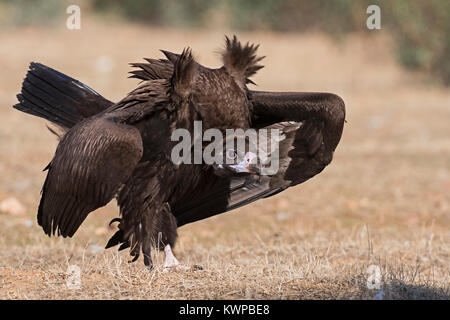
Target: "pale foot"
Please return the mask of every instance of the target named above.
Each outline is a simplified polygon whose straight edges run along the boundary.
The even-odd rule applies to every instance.
[[[164,249],[165,255],[165,259],[163,265],[163,272],[167,272],[170,270],[186,270],[190,269],[188,267],[181,264],[176,258],[173,253],[170,245],[166,245]]]

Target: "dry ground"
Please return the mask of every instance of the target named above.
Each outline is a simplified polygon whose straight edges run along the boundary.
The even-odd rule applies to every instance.
[[[431,86],[423,76],[405,72],[396,66],[385,30],[369,38],[355,35],[338,44],[319,34],[305,35],[264,33],[240,34],[241,39],[260,43],[266,66],[255,78],[260,89],[275,90],[327,91],[339,94],[346,101],[348,116],[343,138],[332,163],[323,173],[308,182],[269,199],[258,202],[235,211],[181,228],[176,254],[187,265],[200,264],[204,270],[165,273],[159,268],[152,272],[145,270],[142,262],[127,264],[128,254],[101,250],[114,231],[105,227],[107,222],[118,214],[114,204],[91,214],[73,239],[48,239],[34,221],[44,175],[42,169],[52,157],[57,140],[45,129],[45,121],[14,111],[11,107],[30,61],[40,61],[81,80],[113,100],[121,99],[138,81],[126,79],[127,62],[140,61],[142,57],[161,57],[158,48],[179,51],[186,45],[191,46],[200,62],[210,66],[220,66],[218,55],[213,53],[222,45],[224,31],[183,31],[152,29],[129,25],[100,25],[83,21],[82,31],[68,31],[64,27],[47,30],[26,29],[0,32],[0,201],[9,197],[16,197],[27,207],[27,213],[20,215],[0,214],[0,299],[106,298],[119,299],[209,298],[328,299],[371,299],[375,297],[410,299],[430,298],[449,299],[450,231],[450,91]],[[81,290],[71,290],[66,287],[66,272],[69,264],[81,267]],[[369,289],[366,284],[371,264],[381,269],[381,289]],[[156,254],[156,263],[161,265],[162,255]]]

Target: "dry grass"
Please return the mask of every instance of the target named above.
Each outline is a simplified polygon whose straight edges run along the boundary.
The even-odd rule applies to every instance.
[[[0,200],[13,196],[27,206],[26,215],[13,216],[0,213],[0,298],[53,299],[59,298],[118,299],[212,298],[323,299],[371,299],[380,291],[367,289],[367,267],[374,265],[381,267],[384,298],[407,299],[449,299],[450,231],[450,138],[449,132],[450,91],[431,87],[419,75],[407,74],[396,66],[391,56],[390,43],[382,32],[369,40],[356,35],[339,45],[318,34],[308,35],[257,33],[240,35],[242,39],[260,43],[266,66],[255,79],[260,89],[277,90],[328,91],[341,95],[347,103],[348,120],[342,141],[329,168],[309,182],[278,195],[235,211],[181,228],[176,254],[187,265],[200,264],[205,270],[164,272],[159,268],[152,272],[147,272],[142,263],[127,264],[128,254],[110,250],[93,253],[96,245],[103,246],[114,231],[105,227],[109,219],[118,215],[114,204],[99,210],[90,216],[73,239],[47,239],[34,221],[44,175],[41,171],[53,154],[57,140],[46,130],[44,121],[21,114],[11,108],[29,61],[40,61],[80,79],[111,99],[119,99],[136,85],[136,81],[126,79],[127,63],[146,57],[160,57],[159,48],[179,51],[186,45],[191,45],[199,60],[206,65],[217,66],[221,63],[214,51],[220,47],[224,32],[219,30],[187,32],[118,25],[106,26],[83,21],[82,31],[52,30],[19,30],[0,34],[0,62],[2,71],[0,75]],[[81,290],[70,290],[65,286],[68,265],[78,265],[83,273]],[[158,266],[162,264],[162,255],[158,253],[154,257]],[[27,228],[30,219],[34,224]]]

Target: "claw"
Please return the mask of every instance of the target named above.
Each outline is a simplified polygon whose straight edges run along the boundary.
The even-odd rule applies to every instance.
[[[151,270],[153,269],[153,265],[151,257],[146,254],[144,254],[144,262],[145,266]]]
[[[130,247],[130,244],[128,240],[124,242],[123,242],[119,248],[118,251],[120,251]]]
[[[116,218],[112,219],[109,223],[109,225],[110,227],[113,223],[118,222],[120,223],[121,222],[121,218]]]
[[[128,261],[128,263],[133,263],[134,262],[139,258],[140,254],[138,252],[133,258],[132,260]]]

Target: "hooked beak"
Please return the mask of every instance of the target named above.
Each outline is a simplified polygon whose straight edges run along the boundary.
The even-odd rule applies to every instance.
[[[244,161],[234,165],[229,165],[228,167],[232,170],[238,173],[247,173],[260,174],[262,169],[260,164],[250,164]]]

